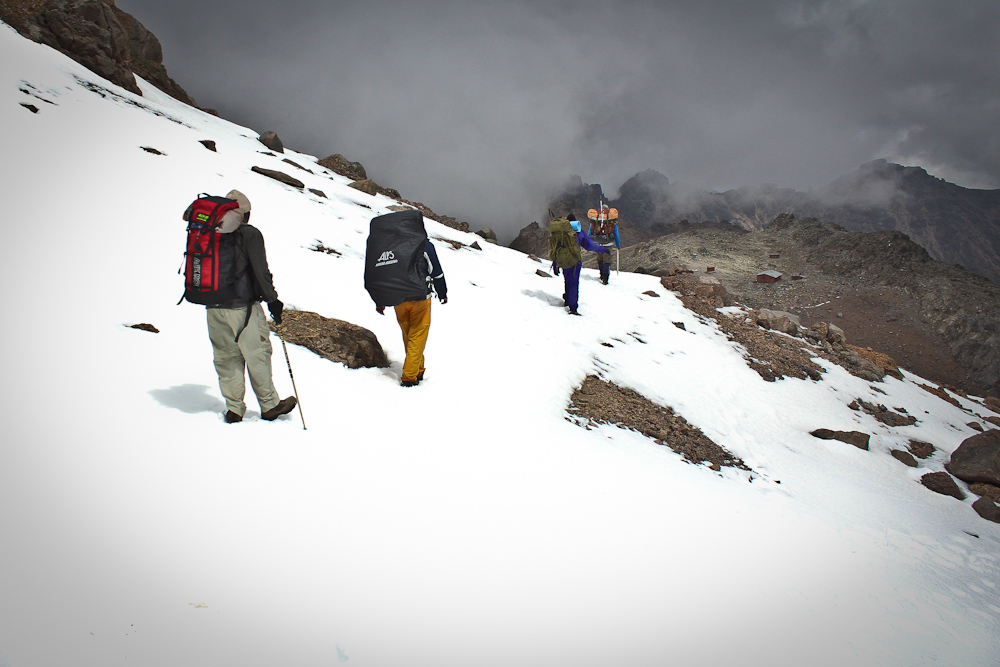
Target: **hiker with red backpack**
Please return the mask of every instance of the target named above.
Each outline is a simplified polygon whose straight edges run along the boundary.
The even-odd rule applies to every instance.
[[[241,422],[245,413],[245,373],[249,373],[251,385],[260,406],[262,419],[270,421],[293,410],[297,402],[294,396],[280,400],[272,380],[270,330],[260,302],[265,301],[276,325],[281,325],[283,305],[274,288],[267,261],[263,236],[259,230],[248,223],[251,207],[249,200],[242,192],[233,189],[224,197],[201,195],[185,210],[184,218],[188,223],[188,238],[185,256],[185,292],[183,300],[206,306],[208,328],[219,385],[226,402],[225,423]]]
[[[561,268],[564,278],[564,300],[570,315],[581,315],[578,311],[579,299],[579,281],[582,268],[582,255],[581,248],[601,254],[609,253],[607,249],[593,241],[581,231],[581,226],[575,215],[571,213],[567,218],[556,218],[550,221],[549,230],[550,256],[553,262],[552,267],[554,273],[558,276]]]
[[[607,286],[610,276],[610,250],[612,246],[620,251],[621,243],[617,224],[618,212],[616,208],[606,208],[602,203],[600,210],[592,209],[588,210],[588,217],[591,221],[588,235],[608,250],[608,256],[598,255],[598,266],[602,283]]]

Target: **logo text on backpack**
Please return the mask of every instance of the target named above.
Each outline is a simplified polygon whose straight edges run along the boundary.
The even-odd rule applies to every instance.
[[[393,251],[389,250],[382,253],[374,267],[379,267],[396,263],[399,261],[395,259]]]

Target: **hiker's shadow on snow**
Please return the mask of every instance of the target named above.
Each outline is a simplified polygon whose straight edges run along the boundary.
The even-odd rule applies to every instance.
[[[203,385],[186,384],[165,389],[153,389],[148,392],[156,401],[165,407],[176,409],[186,413],[193,414],[204,412],[219,412],[225,410],[225,403],[220,399],[207,393],[211,388]]]
[[[523,290],[522,293],[527,296],[538,299],[550,305],[560,307],[564,305],[564,300],[561,298],[542,291],[534,290]]]

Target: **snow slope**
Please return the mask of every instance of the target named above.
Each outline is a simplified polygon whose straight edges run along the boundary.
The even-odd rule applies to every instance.
[[[965,502],[931,493],[918,483],[972,433],[970,415],[916,387],[913,376],[872,386],[829,364],[823,380],[763,382],[720,331],[698,319],[652,277],[621,273],[606,287],[584,269],[580,319],[564,313],[561,280],[536,276],[540,263],[428,220],[431,237],[483,245],[482,251],[436,243],[449,283],[449,304],[434,303],[426,381],[413,390],[398,387],[403,346],[393,316],[377,316],[361,282],[368,222],[396,201],[361,194],[301,152],[269,157],[253,131],[184,106],[145,86],[139,99],[4,26],[0,30],[0,117],[4,126],[2,279],[6,319],[2,335],[5,416],[0,447],[0,667],[143,665],[633,665],[995,666],[1000,659],[1000,526],[981,520]],[[225,425],[202,308],[178,302],[185,207],[198,192],[223,194],[235,186],[250,197],[280,295],[285,304],[363,325],[376,333],[393,362],[390,369],[349,370],[291,344],[288,349],[308,431],[297,412],[268,424],[250,394],[245,422]],[[566,419],[570,392],[593,372],[670,407],[753,468],[756,474],[694,466],[636,433],[607,425],[587,430]],[[856,398],[904,408],[921,419],[916,426],[889,429],[845,405]],[[940,453],[915,470],[887,455],[911,437],[935,443]],[[818,427],[873,432],[871,452],[808,435]],[[304,193],[249,171],[253,165],[286,171],[327,196]],[[280,343],[275,337],[274,376],[283,397],[292,391]],[[317,240],[342,256],[309,251]],[[151,322],[158,335],[128,327]]]

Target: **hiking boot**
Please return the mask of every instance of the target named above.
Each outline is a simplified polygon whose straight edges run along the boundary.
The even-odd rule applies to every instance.
[[[261,417],[263,420],[270,421],[274,420],[280,416],[290,412],[296,407],[296,398],[293,396],[280,400],[280,402],[275,407],[261,413]]]
[[[230,410],[226,412],[224,418],[226,423],[237,423],[242,421],[243,416]]]
[[[416,378],[418,383],[424,379],[424,371],[420,371],[417,376],[417,378]]]
[[[580,316],[580,313],[576,310],[568,310],[569,314],[572,315]]]
[[[401,380],[400,386],[405,387],[413,387],[419,385],[419,379],[415,379],[413,380]]]

